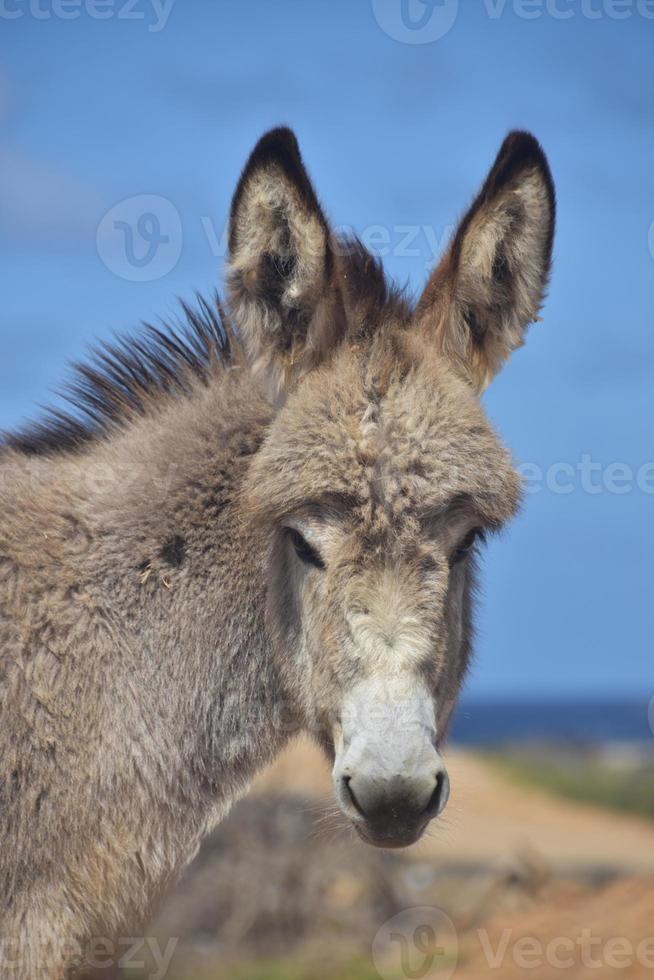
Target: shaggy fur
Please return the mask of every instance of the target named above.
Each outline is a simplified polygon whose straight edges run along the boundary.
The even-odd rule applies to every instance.
[[[203,303],[183,337],[163,330],[99,353],[94,366],[82,368],[75,383],[76,417],[55,419],[6,439],[0,450],[0,931],[4,941],[2,976],[62,978],[83,961],[92,937],[134,935],[168,884],[194,854],[200,840],[295,731],[307,730],[334,756],[344,696],[357,681],[374,676],[417,676],[431,693],[442,740],[469,660],[474,553],[471,532],[498,529],[514,513],[519,497],[519,481],[475,395],[517,343],[537,310],[548,274],[553,222],[551,179],[537,142],[523,134],[512,134],[416,311],[386,285],[380,267],[358,243],[335,243],[306,174],[292,133],[279,129],[263,138],[244,171],[232,207],[228,283],[233,332],[220,312]]]

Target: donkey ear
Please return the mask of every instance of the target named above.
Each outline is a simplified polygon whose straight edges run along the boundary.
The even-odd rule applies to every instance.
[[[448,251],[433,274],[417,307],[416,319],[436,338],[440,348],[481,394],[513,350],[522,345],[527,326],[537,318],[549,278],[555,217],[554,187],[546,158],[537,140],[526,132],[512,132],[505,140],[483,187],[456,231]]]
[[[279,400],[297,377],[321,361],[344,331],[344,318],[339,291],[335,284],[334,261],[329,227],[303,164],[295,136],[289,129],[279,128],[265,134],[254,149],[241,176],[232,202],[229,233],[228,288],[232,315],[242,337],[253,371],[261,377],[274,400]]]

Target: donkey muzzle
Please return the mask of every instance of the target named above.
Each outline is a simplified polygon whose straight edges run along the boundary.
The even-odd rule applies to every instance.
[[[336,795],[341,809],[351,820],[361,837],[369,843],[383,847],[406,847],[419,839],[429,822],[445,808],[449,794],[449,780],[441,757],[436,748],[436,728],[433,702],[423,685],[398,678],[394,683],[364,682],[349,695],[342,714],[340,737],[336,739],[336,756],[333,774]]]

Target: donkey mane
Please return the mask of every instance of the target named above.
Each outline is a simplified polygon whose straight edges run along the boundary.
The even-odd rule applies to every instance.
[[[73,377],[61,390],[61,395],[72,407],[71,411],[46,406],[44,417],[17,430],[0,436],[0,450],[11,449],[30,455],[48,455],[73,451],[124,425],[135,415],[144,415],[157,396],[178,396],[188,394],[195,383],[205,384],[214,372],[231,364],[239,345],[216,292],[211,303],[198,294],[196,309],[180,300],[183,317],[159,327],[144,322],[140,335],[127,335],[91,348],[89,362],[73,363]]]
[[[73,452],[127,424],[131,417],[146,415],[155,398],[187,396],[196,383],[206,384],[216,372],[232,364],[242,352],[241,340],[216,291],[211,302],[198,293],[195,308],[180,299],[183,317],[156,326],[145,321],[139,334],[119,336],[114,342],[100,343],[91,347],[88,361],[72,363],[72,378],[58,390],[72,410],[45,406],[43,418],[25,424],[14,432],[0,432],[0,451],[11,449],[30,456],[45,456]],[[342,284],[350,315],[348,334],[349,340],[362,340],[385,309],[401,319],[408,319],[412,310],[405,291],[387,280],[381,260],[373,256],[357,237],[340,237],[336,243],[343,270]]]

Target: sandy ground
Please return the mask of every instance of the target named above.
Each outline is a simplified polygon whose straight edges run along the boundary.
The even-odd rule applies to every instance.
[[[556,798],[540,791],[513,783],[473,754],[459,749],[452,749],[445,755],[452,786],[450,802],[442,818],[426,838],[411,851],[419,858],[429,856],[445,863],[496,865],[509,864],[518,856],[537,855],[552,870],[566,873],[594,869],[634,874],[654,871],[654,822],[610,812],[596,807]],[[292,745],[269,771],[260,777],[254,788],[292,790],[332,802],[329,768],[319,751],[309,742],[301,741]]]
[[[555,980],[559,978],[586,980],[595,977],[628,980],[646,980],[654,975],[654,877],[642,876],[637,878],[620,879],[594,892],[557,889],[551,894],[544,893],[531,910],[496,915],[480,929],[470,931],[460,942],[460,964],[454,975],[456,980],[486,980],[494,975],[504,980]],[[501,966],[494,966],[494,956],[501,960]]]

